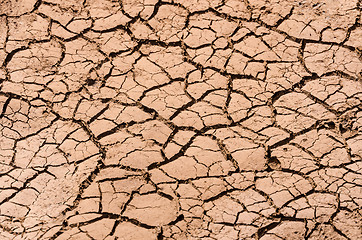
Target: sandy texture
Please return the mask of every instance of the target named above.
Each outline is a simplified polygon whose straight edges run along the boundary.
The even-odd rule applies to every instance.
[[[362,46],[361,1],[355,0],[76,0],[1,0],[0,5],[0,240],[31,240],[39,239],[74,240],[216,240],[261,240],[301,239],[359,240],[362,235],[362,110]]]

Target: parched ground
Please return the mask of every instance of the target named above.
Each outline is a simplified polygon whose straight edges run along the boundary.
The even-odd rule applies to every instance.
[[[304,239],[357,240],[362,238],[362,48],[361,1],[355,0],[8,0],[0,0],[0,239],[109,240],[240,240],[299,240]]]

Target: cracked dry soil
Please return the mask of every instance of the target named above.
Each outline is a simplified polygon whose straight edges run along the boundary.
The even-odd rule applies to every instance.
[[[66,0],[0,0],[0,239],[107,240],[198,240],[250,240],[305,239],[354,240],[361,239],[362,220],[362,110],[362,33],[360,0]]]

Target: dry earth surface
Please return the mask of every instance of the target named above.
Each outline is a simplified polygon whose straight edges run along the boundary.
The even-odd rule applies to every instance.
[[[362,84],[362,46],[361,1],[354,0],[47,0],[0,0],[0,239],[113,240],[172,240],[231,240],[235,239],[286,240],[312,239],[353,240],[361,239],[362,171]]]

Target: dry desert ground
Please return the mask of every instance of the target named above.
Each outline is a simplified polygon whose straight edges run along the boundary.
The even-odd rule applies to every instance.
[[[361,0],[0,0],[0,240],[278,240],[362,240],[362,39]]]

